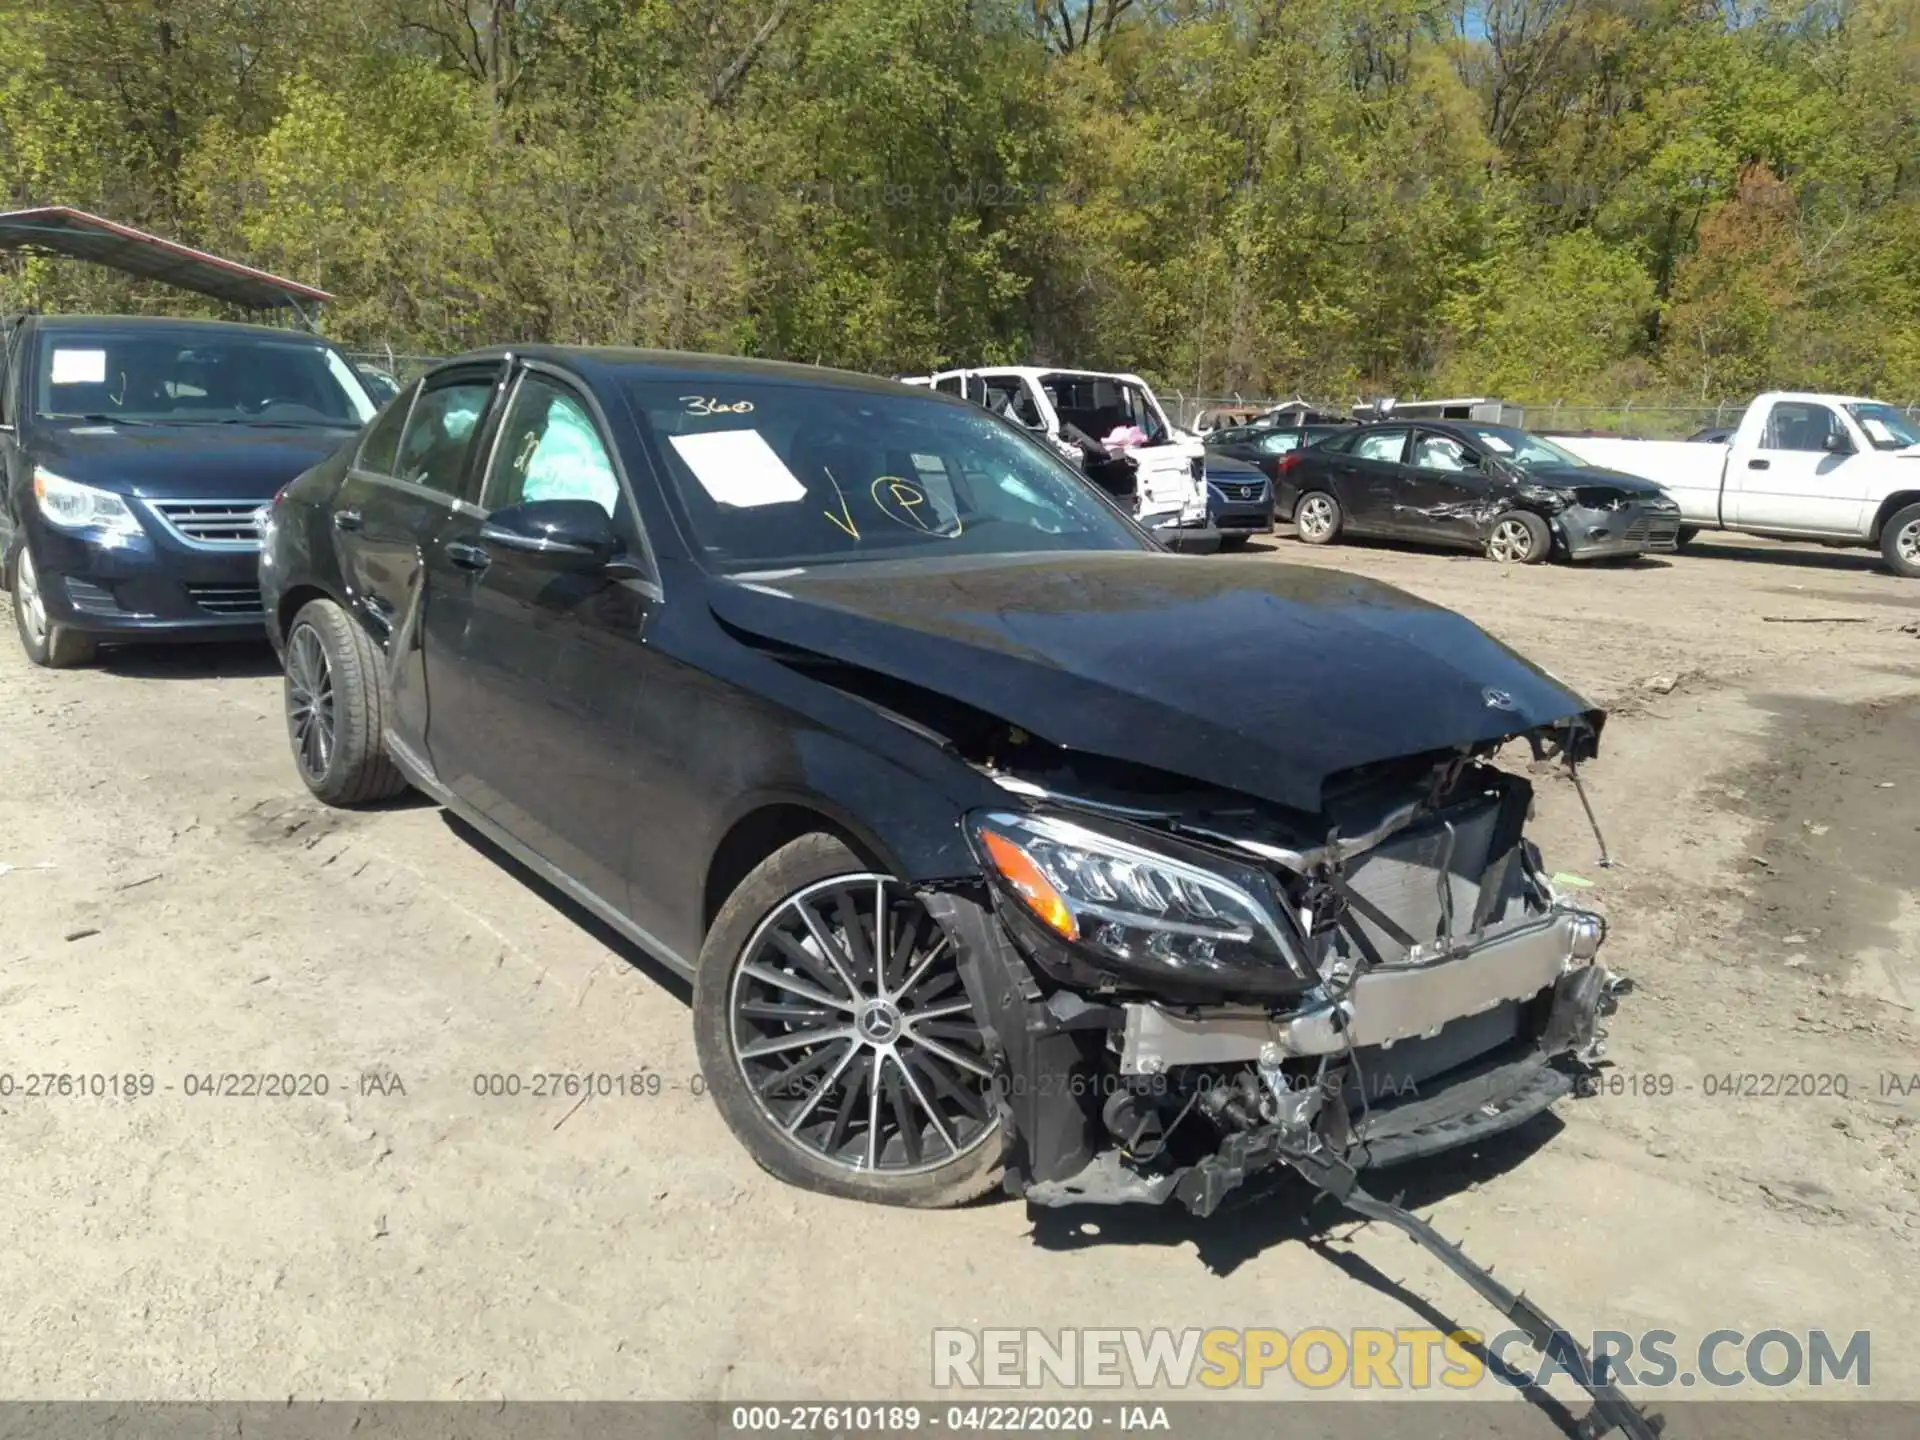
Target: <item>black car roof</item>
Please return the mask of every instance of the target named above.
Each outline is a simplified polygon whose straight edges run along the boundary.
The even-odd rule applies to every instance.
[[[545,362],[572,371],[591,381],[624,377],[666,381],[749,380],[762,383],[825,386],[895,397],[906,395],[963,405],[967,403],[927,387],[906,385],[890,379],[862,373],[779,361],[678,351],[612,347],[533,345],[496,345],[448,360],[447,365],[508,357]]]

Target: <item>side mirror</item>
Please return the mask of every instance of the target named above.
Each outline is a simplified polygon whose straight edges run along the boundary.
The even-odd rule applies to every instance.
[[[602,568],[619,550],[620,542],[609,515],[599,504],[586,500],[566,499],[528,502],[496,510],[483,525],[478,539],[485,545],[520,553],[544,568],[569,571],[588,571]]]
[[[1855,448],[1850,438],[1843,432],[1830,430],[1826,437],[1823,448],[1828,452],[1839,455],[1845,455],[1854,453]]]

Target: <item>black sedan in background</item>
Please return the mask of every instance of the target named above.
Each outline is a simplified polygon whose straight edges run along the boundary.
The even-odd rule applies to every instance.
[[[1510,427],[1461,421],[1386,422],[1362,425],[1285,455],[1281,462],[1285,484],[1297,498],[1291,512],[1299,539],[1310,544],[1328,544],[1344,535],[1371,536],[1478,550],[1501,562],[1538,563],[1556,555],[1575,561],[1675,551],[1680,527],[1680,506],[1656,483],[1591,465],[1541,437]]]
[[[1288,477],[1283,458],[1302,447],[1309,446],[1353,428],[1353,422],[1318,422],[1279,426],[1264,422],[1215,431],[1204,438],[1209,460],[1214,457],[1254,464],[1267,476],[1272,490],[1275,518],[1290,522],[1298,492]]]
[[[391,403],[359,440],[283,489],[264,518],[260,571],[271,638],[284,658],[287,735],[300,778],[322,801],[351,805],[417,786],[691,983],[700,1066],[723,1118],[760,1164],[792,1183],[864,1200],[935,1207],[1007,1187],[1040,1205],[1179,1201],[1205,1215],[1250,1171],[1297,1154],[1379,1165],[1517,1126],[1568,1092],[1565,1058],[1591,1044],[1610,981],[1595,959],[1605,925],[1547,889],[1523,835],[1532,787],[1493,758],[1514,737],[1593,756],[1604,715],[1459,616],[1386,586],[1317,568],[1224,565],[1168,553],[1070,466],[982,407],[930,390],[798,366],[671,354],[514,347],[443,364]]]
[[[343,353],[320,338],[267,327],[138,317],[28,316],[10,330],[0,371],[0,454],[5,482],[0,498],[0,571],[10,587],[16,630],[29,661],[49,668],[84,664],[102,642],[254,638],[262,633],[254,514],[282,485],[349,441],[376,406]]]

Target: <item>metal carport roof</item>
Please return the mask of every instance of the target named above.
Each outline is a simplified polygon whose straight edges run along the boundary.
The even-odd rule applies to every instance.
[[[332,299],[328,292],[224,259],[64,205],[0,213],[0,250],[21,250],[81,259],[245,307],[260,309],[288,308],[304,316],[306,307]]]

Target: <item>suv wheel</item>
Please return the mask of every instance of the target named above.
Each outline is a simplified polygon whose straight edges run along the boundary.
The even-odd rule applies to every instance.
[[[389,798],[404,791],[408,784],[383,751],[384,679],[373,644],[340,606],[329,600],[314,600],[299,610],[286,640],[284,695],[289,739],[298,771],[312,794],[331,805],[348,806]]]
[[[1920,504],[1913,504],[1902,509],[1889,518],[1882,532],[1881,546],[1883,557],[1890,568],[1897,574],[1911,578],[1920,578]]]
[[[865,864],[837,838],[817,832],[793,841],[760,864],[726,901],[703,946],[694,991],[696,1039],[702,1069],[724,1120],[757,1162],[776,1177],[803,1188],[863,1201],[928,1208],[960,1204],[995,1188],[1003,1171],[1008,1136],[991,1085],[996,1065],[974,999],[963,984],[957,943],[906,884]]]
[[[91,638],[58,625],[48,615],[30,550],[23,541],[15,563],[11,598],[16,628],[24,651],[31,663],[48,668],[70,668],[90,663],[96,656],[96,646]]]

